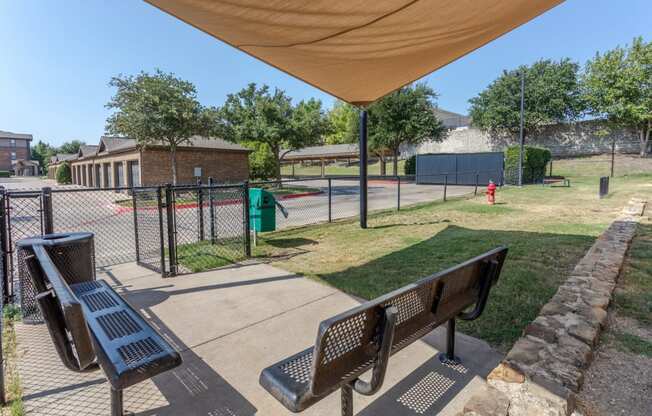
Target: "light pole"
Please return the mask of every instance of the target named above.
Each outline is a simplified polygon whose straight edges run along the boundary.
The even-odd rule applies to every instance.
[[[519,162],[518,169],[519,167],[518,178],[518,185],[520,188],[523,184],[523,169],[524,135],[524,97],[525,75],[525,70],[521,70],[521,86],[520,109],[520,126],[519,141],[520,145]]]

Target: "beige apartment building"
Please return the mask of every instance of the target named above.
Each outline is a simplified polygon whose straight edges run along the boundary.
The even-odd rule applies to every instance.
[[[70,164],[73,184],[99,188],[110,188],[159,185],[172,182],[172,167],[169,150],[162,146],[151,145],[143,149],[138,148],[135,140],[128,138],[103,136],[98,145],[83,145],[75,157],[67,160]],[[199,177],[205,184],[210,176],[218,183],[232,183],[246,181],[249,175],[248,156],[250,151],[242,146],[219,139],[196,137],[191,138],[191,143],[177,147],[177,184],[194,184]],[[54,177],[58,167],[65,159],[50,165],[49,176]]]

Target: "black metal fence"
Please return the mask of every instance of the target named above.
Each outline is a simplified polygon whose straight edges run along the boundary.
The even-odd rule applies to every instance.
[[[96,266],[101,267],[135,261],[165,276],[214,268],[244,258],[249,254],[247,225],[245,218],[247,214],[247,185],[197,185],[191,186],[168,186],[133,188],[74,188],[18,190],[0,190],[0,238],[2,253],[2,282],[4,301],[13,301],[18,288],[15,241],[28,237],[55,232],[89,231],[95,234]]]
[[[503,184],[504,158],[503,152],[485,152],[481,153],[421,154],[416,157],[416,181],[420,184],[442,184],[446,183],[450,185],[487,185],[490,180],[498,184]]]

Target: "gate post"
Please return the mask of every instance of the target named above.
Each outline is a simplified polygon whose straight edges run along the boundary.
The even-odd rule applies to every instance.
[[[213,178],[209,176],[208,180],[208,184],[209,188],[208,187],[209,210],[210,232],[210,238],[211,244],[215,244],[216,240],[215,235],[215,214],[213,200],[213,195],[212,190],[213,184]]]
[[[132,194],[132,205],[133,213],[134,227],[135,245],[136,263],[139,264],[140,262],[140,256],[139,243],[138,230],[137,211],[136,194],[133,186],[131,190]]]
[[[445,175],[444,190],[443,197],[443,201],[446,201],[447,199],[447,194],[448,178],[448,174]]]
[[[165,201],[167,225],[168,253],[170,261],[169,270],[169,276],[175,276],[177,273],[176,243],[175,205],[174,202],[174,191],[171,184],[165,184]]]
[[[245,253],[246,257],[251,257],[250,227],[249,206],[249,182],[244,180],[243,187],[243,223],[245,237],[244,244]]]
[[[53,223],[52,200],[52,189],[49,187],[44,187],[41,192],[42,224],[42,230],[43,234],[52,234],[54,231]]]
[[[198,224],[199,230],[198,236],[201,243],[205,238],[204,226],[203,203],[203,196],[202,183],[201,178],[197,178],[197,184],[198,188],[197,193],[198,215]]]
[[[160,254],[161,276],[166,277],[167,276],[165,260],[165,254],[164,231],[163,218],[162,211],[163,207],[162,196],[162,190],[161,186],[156,187],[157,205],[159,224],[159,232]]]
[[[7,220],[6,211],[7,204],[6,191],[4,187],[0,187],[0,253],[2,264],[2,268],[0,272],[2,273],[2,304],[3,306],[10,303],[9,290],[9,269],[8,236],[8,227],[9,225]]]

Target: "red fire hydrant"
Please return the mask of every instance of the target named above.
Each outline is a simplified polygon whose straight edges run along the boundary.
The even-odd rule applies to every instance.
[[[488,185],[486,195],[487,193],[487,201],[489,205],[494,205],[495,203],[495,198],[496,186],[494,182],[490,180]]]

